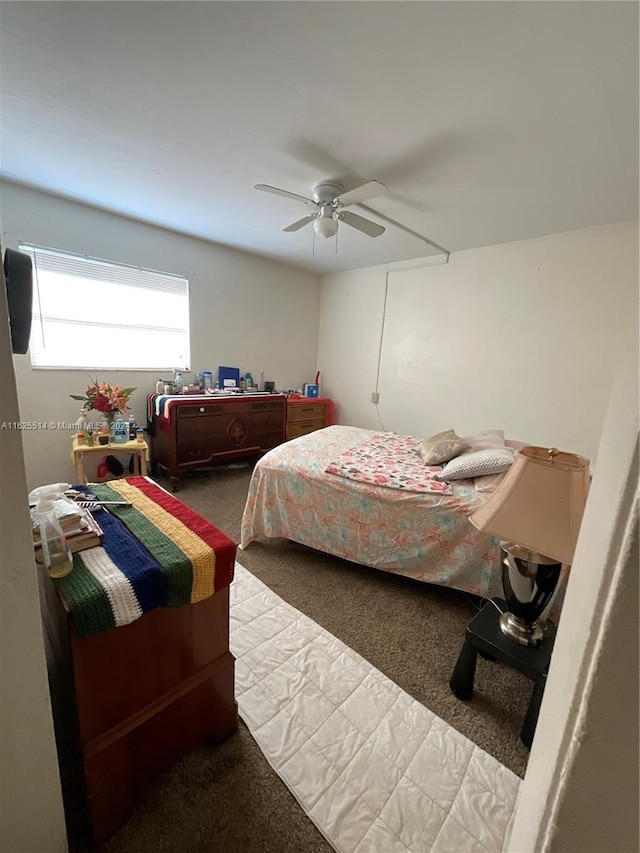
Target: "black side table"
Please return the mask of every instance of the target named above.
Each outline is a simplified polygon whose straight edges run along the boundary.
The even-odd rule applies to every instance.
[[[544,692],[550,660],[556,633],[555,625],[548,621],[544,628],[544,639],[539,647],[529,647],[520,645],[503,634],[499,626],[500,613],[506,610],[506,601],[496,598],[486,604],[467,626],[464,643],[449,683],[454,696],[462,700],[472,699],[477,658],[478,652],[490,660],[497,660],[512,667],[535,683],[521,732],[521,740],[530,749]]]

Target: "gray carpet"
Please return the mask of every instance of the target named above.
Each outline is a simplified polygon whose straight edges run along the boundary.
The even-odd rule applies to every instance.
[[[244,552],[238,550],[238,561],[284,599],[349,645],[415,698],[518,774],[523,775],[529,753],[518,738],[532,689],[532,682],[505,666],[479,659],[473,701],[461,702],[452,695],[448,683],[464,638],[465,627],[477,610],[478,601],[463,594],[363,567],[280,540],[266,545],[254,543]],[[127,825],[99,850],[105,853],[145,853],[153,851],[194,851],[318,853],[332,849],[308,819],[277,775],[273,772],[242,722],[238,734],[219,747],[204,747],[191,753],[155,783]],[[238,542],[242,515],[252,467],[220,468],[185,480],[176,496]]]

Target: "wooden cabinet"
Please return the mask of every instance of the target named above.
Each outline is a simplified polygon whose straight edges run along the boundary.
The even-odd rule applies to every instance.
[[[333,404],[329,398],[305,398],[301,399],[288,400],[287,409],[286,436],[287,440],[301,436],[330,425],[332,421]]]
[[[68,833],[72,846],[103,843],[129,819],[133,810],[154,779],[190,751],[209,741],[220,742],[237,730],[237,707],[234,696],[234,659],[229,649],[229,587],[198,603],[179,607],[159,607],[126,625],[95,636],[79,638],[68,613],[54,595],[52,582],[45,578],[48,602],[45,619],[50,686]]]
[[[114,517],[104,521],[104,550],[95,548],[75,556],[71,578],[55,582],[40,570],[38,576],[50,689],[66,817],[72,850],[79,844],[103,842],[128,820],[137,802],[156,777],[197,746],[230,737],[237,729],[237,707],[234,695],[234,658],[229,648],[230,591],[236,552],[234,541],[163,490],[140,477],[129,480],[134,511],[127,516],[129,527]],[[142,555],[142,544],[153,540],[164,556],[155,565],[151,554]],[[108,553],[114,570],[91,573],[87,566],[101,564]],[[173,521],[194,531],[187,547],[180,538]],[[209,596],[193,603],[178,604],[203,595]],[[170,540],[172,549],[160,544]]]
[[[151,425],[153,469],[160,466],[167,470],[175,490],[181,475],[187,472],[262,454],[284,441],[287,404],[285,395],[240,396],[192,400],[188,398],[171,400],[165,415],[156,417]]]

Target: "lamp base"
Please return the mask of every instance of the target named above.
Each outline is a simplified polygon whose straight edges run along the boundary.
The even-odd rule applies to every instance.
[[[500,628],[503,634],[522,646],[541,646],[544,637],[543,630],[538,621],[554,594],[561,570],[561,564],[552,559],[528,550],[513,543],[503,542],[503,585],[507,608],[500,618]]]
[[[536,622],[531,623],[524,620],[520,619],[509,612],[504,612],[501,616],[499,622],[500,629],[504,635],[521,645],[537,647],[541,645],[543,640],[544,634],[540,624]]]

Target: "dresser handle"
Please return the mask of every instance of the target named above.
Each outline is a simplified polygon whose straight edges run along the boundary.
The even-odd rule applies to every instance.
[[[204,407],[200,407],[199,410],[202,414],[203,413],[205,412],[205,408]]]

